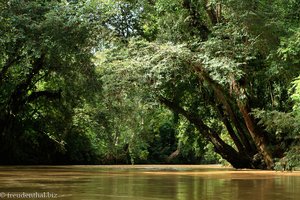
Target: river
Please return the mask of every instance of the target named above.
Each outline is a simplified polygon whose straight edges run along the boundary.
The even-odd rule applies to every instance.
[[[75,200],[157,200],[258,200],[292,200],[300,199],[300,172],[281,172],[250,170],[235,170],[231,168],[225,168],[218,166],[188,165],[145,165],[123,166],[116,166],[0,166],[0,199],[52,199]]]

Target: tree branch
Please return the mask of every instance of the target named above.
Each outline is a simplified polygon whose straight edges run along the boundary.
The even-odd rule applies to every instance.
[[[205,3],[204,7],[205,5],[205,10],[213,26],[214,25],[218,23],[218,20],[217,15],[215,11],[209,3],[208,0],[203,1],[205,2],[204,5]]]
[[[27,76],[25,80],[18,85],[16,87],[14,91],[13,91],[9,100],[10,109],[12,113],[17,113],[20,108],[21,108],[22,104],[26,102],[26,99],[24,102],[24,99],[26,96],[28,89],[32,83],[32,80],[36,74],[38,74],[40,70],[44,67],[45,55],[46,54],[42,54],[40,58],[39,58],[33,62],[33,66],[31,71]]]
[[[254,149],[249,141],[249,138],[250,134],[248,129],[245,123],[239,119],[239,116],[234,111],[234,110],[238,110],[238,108],[235,109],[233,100],[228,96],[224,90],[221,85],[220,85],[211,78],[203,68],[202,66],[198,64],[199,65],[194,65],[194,69],[198,75],[200,79],[207,81],[210,86],[213,90],[219,102],[223,105],[225,110],[233,124],[237,130],[237,133],[240,138],[248,151],[251,152],[256,152],[255,147]]]
[[[48,99],[57,99],[61,98],[61,92],[62,92],[61,90],[57,91],[49,91],[45,90],[47,91],[39,91],[31,93],[27,98],[26,102],[31,102],[41,97],[46,97]]]
[[[201,15],[195,6],[194,6],[192,1],[190,0],[184,0],[183,3],[183,7],[189,11],[189,14],[191,18],[191,24],[190,22],[191,27],[196,27],[198,32],[199,32],[201,39],[205,41],[206,40],[207,40],[209,35],[211,32],[207,26],[205,24],[201,18]]]
[[[9,68],[16,62],[20,59],[20,56],[16,56],[18,57],[15,57],[12,59],[7,60],[7,61],[2,68],[0,72],[0,83],[1,85],[4,80],[4,78]]]
[[[228,133],[232,139],[236,146],[240,153],[241,152],[245,152],[245,150],[244,146],[241,141],[239,137],[236,134],[236,133],[233,128],[230,122],[227,118],[227,117],[223,111],[223,110],[222,106],[218,105],[217,108],[217,109],[222,121],[226,128]]]
[[[185,110],[177,104],[163,97],[159,97],[159,101],[166,106],[171,110],[180,114],[187,118],[191,123],[195,125],[199,132],[214,145],[215,151],[234,166],[234,167],[239,168],[244,168],[246,167],[253,168],[251,161],[251,158],[246,155],[241,154],[238,152],[232,147],[223,141],[215,131],[206,125],[204,123],[201,119],[193,114],[190,113]]]

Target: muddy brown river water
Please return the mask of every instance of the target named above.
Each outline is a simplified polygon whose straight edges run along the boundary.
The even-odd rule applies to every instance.
[[[300,172],[282,172],[251,170],[236,170],[229,168],[224,168],[219,166],[187,165],[140,165],[128,166],[119,165],[115,166],[0,166],[0,199],[52,199],[75,200],[166,200],[276,200],[300,200]]]

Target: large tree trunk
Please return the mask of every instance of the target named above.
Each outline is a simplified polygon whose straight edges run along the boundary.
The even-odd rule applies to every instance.
[[[266,138],[259,128],[257,126],[254,119],[253,118],[250,114],[250,112],[246,105],[244,105],[241,103],[238,104],[238,105],[246,123],[248,129],[256,145],[259,149],[263,156],[263,158],[268,169],[272,169],[274,165],[271,154],[268,149],[267,147],[267,143]]]
[[[201,65],[197,65],[193,67],[198,74],[200,79],[207,82],[213,90],[218,101],[224,106],[225,110],[238,131],[239,135],[240,141],[242,141],[245,148],[248,152],[252,152],[250,154],[252,157],[256,151],[260,152],[268,169],[272,169],[273,165],[272,157],[267,148],[267,142],[265,137],[261,130],[260,130],[252,116],[250,114],[250,110],[247,106],[247,104],[244,104],[239,101],[232,100],[232,97],[228,96],[224,90],[223,90],[222,86],[213,80],[211,78],[207,73],[202,67]],[[256,150],[252,147],[250,142],[247,140],[249,133],[256,147]],[[234,113],[234,108],[239,109],[242,116],[242,120],[241,121],[235,112]],[[236,92],[239,88],[234,88]],[[237,106],[233,107],[234,103]],[[236,94],[240,95],[237,91]]]
[[[202,121],[200,117],[188,112],[181,107],[177,104],[165,98],[161,97],[160,102],[166,106],[171,110],[176,113],[178,113],[182,115],[187,118],[190,122],[191,123],[195,125],[195,126],[201,135],[202,134],[204,138],[205,138],[212,143],[214,147],[216,152],[221,155],[221,157],[228,161],[233,167],[238,168],[255,168],[254,164],[253,166],[251,155],[247,155],[246,151],[241,153],[237,151],[232,147],[223,141],[220,137],[218,133],[217,133],[209,127]]]
[[[245,97],[241,100],[237,100],[237,104],[240,111],[242,115],[248,130],[255,144],[261,153],[263,157],[265,163],[268,169],[272,169],[274,165],[273,161],[272,156],[267,147],[268,139],[267,134],[265,134],[262,128],[258,126],[257,122],[255,120],[251,114],[251,110],[248,103],[248,99],[246,94],[245,91],[245,84],[241,85],[239,84],[234,80],[232,80],[232,87],[237,97],[241,96]]]
[[[243,144],[244,147],[246,151],[253,154],[257,153],[256,147],[251,144],[250,140],[251,138],[245,123],[240,119],[238,115],[234,110],[238,110],[238,106],[234,106],[234,102],[226,93],[223,89],[221,85],[220,85],[210,78],[210,77],[204,70],[201,66],[198,65],[194,67],[195,70],[199,76],[199,78],[208,83],[215,93],[216,99],[217,100],[223,105],[224,109],[230,120],[236,129],[237,130],[237,134]],[[216,109],[220,110],[219,108]]]

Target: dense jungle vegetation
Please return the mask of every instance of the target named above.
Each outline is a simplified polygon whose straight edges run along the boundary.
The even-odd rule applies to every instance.
[[[300,1],[295,0],[22,0],[0,0],[0,164],[90,164],[153,163],[206,163],[227,162],[236,168],[252,168],[269,169],[282,167],[290,169],[300,165]]]

